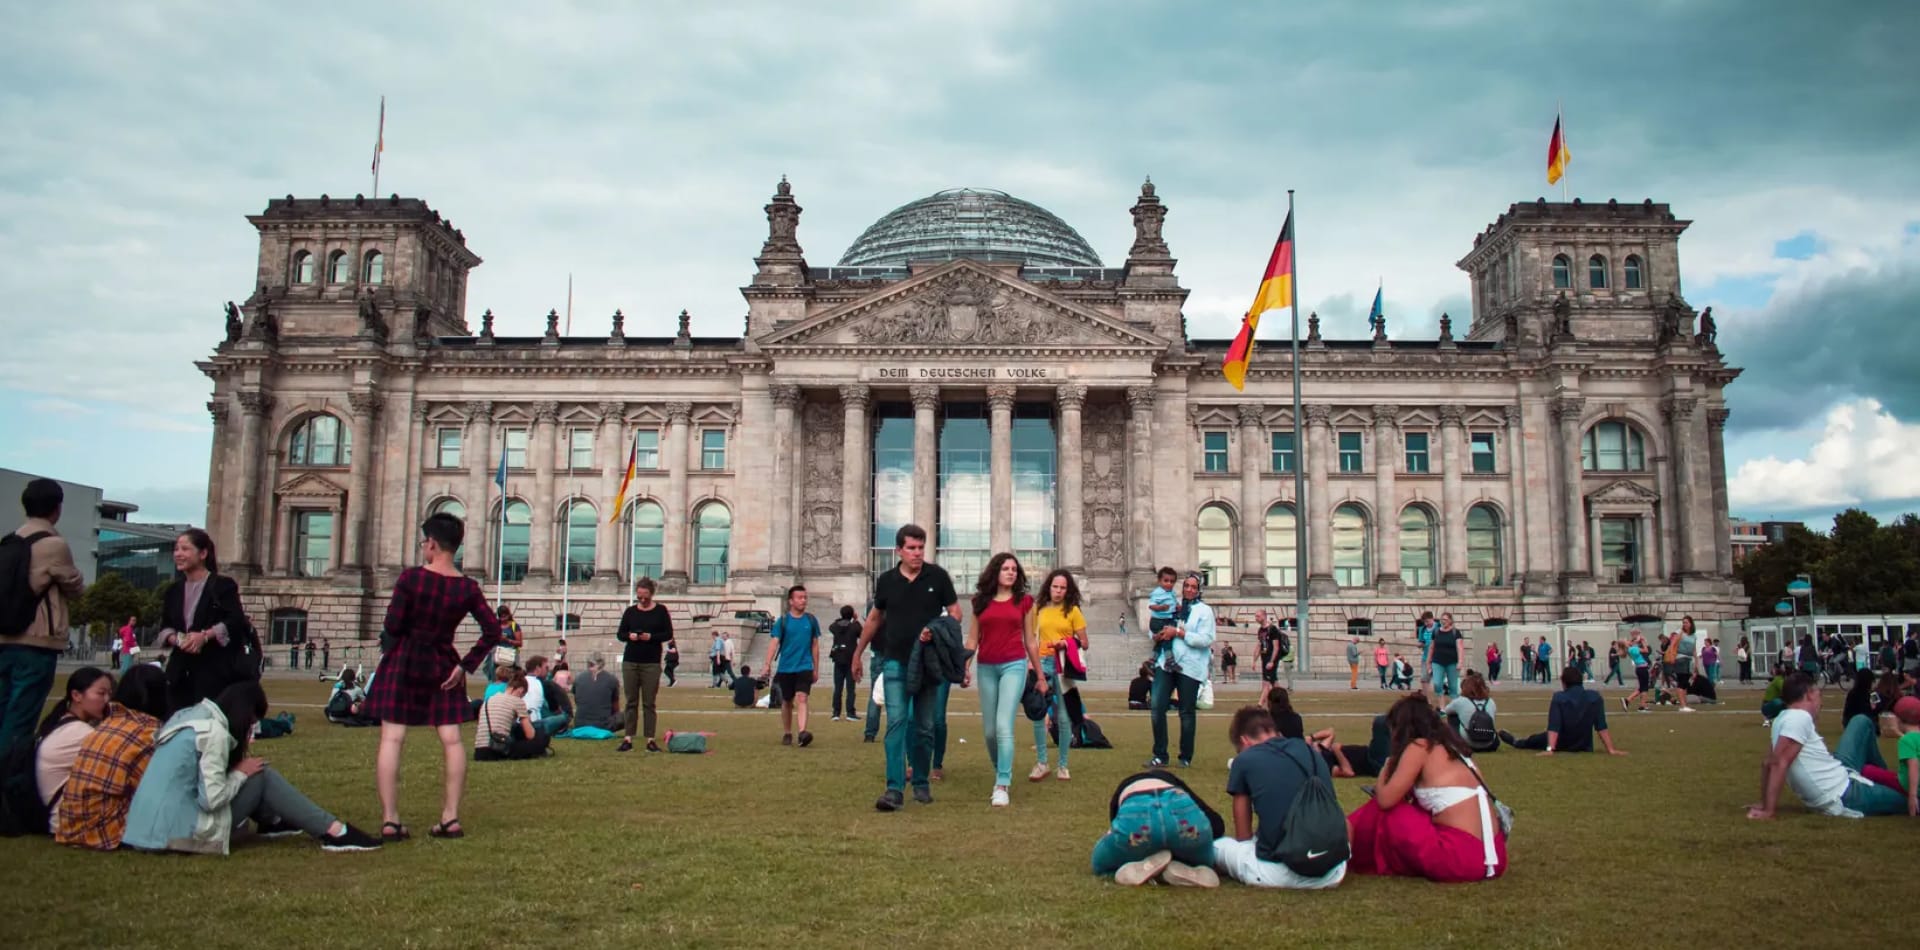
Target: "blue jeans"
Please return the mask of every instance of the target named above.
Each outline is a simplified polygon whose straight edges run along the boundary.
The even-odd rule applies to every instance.
[[[570,718],[565,712],[542,717],[535,721],[536,729],[547,735],[552,736],[566,730],[570,722]]]
[[[1091,856],[1092,873],[1111,877],[1123,864],[1142,859],[1162,850],[1171,850],[1175,860],[1197,867],[1210,867],[1213,862],[1213,841],[1209,819],[1189,794],[1176,788],[1168,788],[1129,795],[1120,802],[1108,832],[1094,845]]]
[[[1051,717],[1057,728],[1058,766],[1063,769],[1068,768],[1073,731],[1064,703],[1061,680],[1056,664],[1057,660],[1053,654],[1042,658],[1041,671],[1048,681],[1050,715],[1032,723],[1037,760],[1040,765],[1046,765],[1049,759],[1048,752],[1047,720]]]
[[[909,695],[906,689],[906,661],[888,658],[881,661],[884,683],[887,718],[884,741],[886,788],[891,791],[901,791],[906,785],[906,770],[909,764],[913,766],[915,787],[925,788],[929,783],[929,757],[934,741],[933,715],[939,684],[925,682],[918,694]],[[914,739],[908,739],[910,728]]]
[[[985,747],[996,773],[995,786],[1011,785],[1015,747],[1013,731],[1025,684],[1026,663],[1023,659],[1005,663],[980,665],[976,672],[983,718]]]
[[[1432,673],[1430,662],[1430,653],[1431,647],[1430,643],[1421,643],[1421,670],[1420,675],[1423,682],[1431,679]]]
[[[1459,695],[1458,664],[1449,664],[1433,663],[1432,668],[1436,695],[1455,696]]]
[[[929,755],[932,769],[942,768],[947,744],[947,731],[946,712],[952,684],[943,682],[932,687],[932,696],[928,703],[933,721]],[[917,744],[921,741],[916,731],[908,734],[908,756],[914,761],[920,760]],[[917,767],[914,774],[920,774]]]
[[[1180,761],[1190,763],[1194,752],[1196,717],[1196,702],[1200,681],[1182,674],[1170,673],[1163,669],[1154,669],[1150,704],[1153,744],[1152,758],[1164,761],[1168,761],[1167,713],[1172,693],[1177,689],[1180,697]]]
[[[880,719],[882,708],[877,702],[885,697],[877,694],[873,686],[878,681],[884,662],[876,659],[872,662],[869,677],[869,701],[866,712],[866,723],[864,729],[864,739],[873,740],[878,734]]]
[[[1857,773],[1866,765],[1886,766],[1878,744],[1875,719],[1869,715],[1857,715],[1847,722],[1833,754],[1849,769]],[[1906,796],[1900,791],[1874,783],[1851,780],[1841,800],[1845,806],[1866,816],[1907,815]]]
[[[0,762],[11,761],[19,747],[34,743],[34,730],[44,711],[45,704],[54,684],[58,652],[35,647],[12,644],[0,646]],[[21,776],[7,776],[8,781],[34,782],[35,770],[28,766]]]

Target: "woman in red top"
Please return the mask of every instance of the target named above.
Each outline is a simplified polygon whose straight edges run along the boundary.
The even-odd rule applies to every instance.
[[[1027,576],[1014,554],[1004,552],[994,555],[978,579],[971,605],[973,618],[965,642],[979,664],[979,681],[986,749],[997,773],[990,802],[993,807],[1009,806],[1015,744],[1013,730],[1030,670],[1039,670],[1033,598],[1027,594]],[[964,685],[970,685],[974,677],[969,669]]]
[[[398,792],[401,754],[408,726],[432,726],[437,730],[444,752],[445,792],[440,822],[428,831],[432,837],[459,838],[465,834],[457,813],[464,786],[467,756],[461,741],[461,724],[472,715],[464,680],[501,640],[501,626],[478,583],[453,566],[453,554],[464,541],[464,523],[448,513],[436,513],[423,523],[421,544],[424,566],[407,569],[397,580],[384,623],[382,638],[393,645],[381,657],[364,707],[367,714],[382,722],[376,772],[383,813],[382,837],[390,842],[409,837],[399,817]],[[480,636],[463,659],[454,647],[455,631],[469,615],[480,625]]]

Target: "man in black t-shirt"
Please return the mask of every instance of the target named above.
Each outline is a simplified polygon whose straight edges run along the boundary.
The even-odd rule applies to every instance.
[[[832,705],[833,721],[839,721],[844,720],[857,721],[861,718],[854,712],[856,700],[856,680],[853,673],[853,658],[862,628],[851,605],[842,605],[839,619],[829,626],[832,643],[829,654],[834,670]]]
[[[934,697],[940,684],[929,677],[917,695],[907,695],[905,672],[915,641],[931,641],[927,625],[943,612],[958,618],[957,595],[947,571],[925,560],[926,531],[910,523],[896,531],[896,548],[900,562],[876,580],[872,605],[854,652],[853,676],[859,678],[868,644],[876,642],[884,685],[887,720],[884,742],[886,789],[875,805],[877,810],[891,812],[902,807],[907,767],[909,722],[919,738],[912,746],[914,798],[924,804],[932,801],[929,785],[930,755],[934,738]]]

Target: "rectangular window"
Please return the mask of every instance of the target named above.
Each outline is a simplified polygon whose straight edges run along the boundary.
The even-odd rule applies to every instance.
[[[1208,431],[1203,433],[1203,471],[1207,473],[1225,473],[1229,471],[1228,433],[1221,431]]]
[[[1640,582],[1641,571],[1637,520],[1629,518],[1603,518],[1600,523],[1602,572],[1600,579],[1602,583],[1631,584]]]
[[[573,470],[591,470],[594,465],[594,431],[589,428],[574,428],[569,430],[569,468]]]
[[[1358,473],[1363,471],[1362,454],[1362,433],[1355,431],[1340,431],[1338,435],[1339,461],[1339,471],[1343,473]]]
[[[702,470],[717,471],[726,469],[726,435],[724,430],[706,429],[701,432],[701,466]]]
[[[462,431],[455,427],[442,427],[437,430],[437,467],[443,469],[458,469],[461,465]]]
[[[1493,432],[1476,432],[1471,434],[1471,459],[1472,471],[1477,474],[1492,474],[1496,473],[1495,436]]]
[[[329,569],[331,561],[334,517],[331,511],[296,511],[293,559],[296,576],[304,577],[323,577]]]
[[[635,469],[643,471],[659,470],[660,466],[659,435],[658,430],[643,430],[635,433],[635,447],[634,451]]]
[[[528,430],[524,428],[507,428],[503,436],[507,466],[514,470],[523,470],[527,469],[528,441]]]
[[[1286,474],[1295,472],[1295,451],[1294,434],[1290,432],[1275,432],[1271,436],[1272,472]]]
[[[1405,450],[1406,472],[1410,474],[1425,474],[1430,472],[1429,433],[1409,432],[1405,434]]]

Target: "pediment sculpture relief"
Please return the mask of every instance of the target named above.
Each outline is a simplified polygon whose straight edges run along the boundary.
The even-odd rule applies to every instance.
[[[958,344],[1025,345],[1074,340],[1083,334],[1055,315],[1030,307],[1023,307],[1005,287],[983,275],[963,271],[925,289],[923,294],[900,309],[852,327],[851,332],[859,342],[887,344]]]

